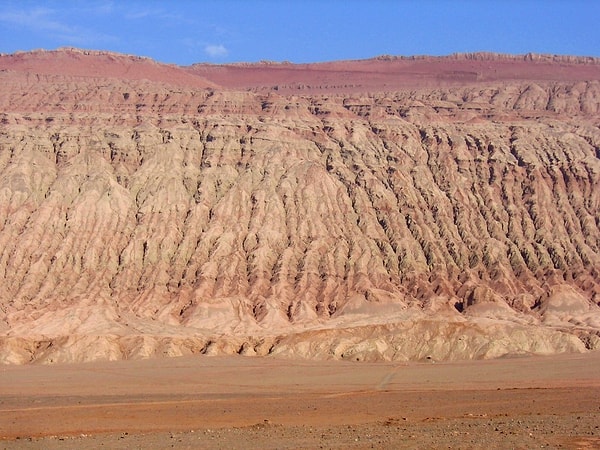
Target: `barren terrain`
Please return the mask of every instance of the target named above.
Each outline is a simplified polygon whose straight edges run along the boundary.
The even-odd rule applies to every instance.
[[[172,66],[139,57],[73,49],[0,55],[0,446],[7,448],[319,448],[542,448],[592,448],[600,446],[600,281],[600,60],[565,56],[472,54],[443,57],[390,57],[305,65],[265,62],[259,64]]]
[[[233,354],[370,361],[448,360],[585,351],[600,347],[600,63],[590,58],[474,54],[437,58],[391,58],[310,65],[272,64],[176,67],[137,57],[68,49],[0,56],[0,363],[11,364],[112,360],[195,354]]]
[[[1,448],[177,448],[567,448],[597,448],[600,442],[600,352],[581,354],[443,363],[371,363],[291,361],[274,358],[210,357],[201,356],[148,360],[42,366],[5,366],[0,371],[0,438]]]

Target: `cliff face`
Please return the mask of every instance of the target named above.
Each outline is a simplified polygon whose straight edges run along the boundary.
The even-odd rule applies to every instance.
[[[66,75],[22,68],[0,57],[0,131],[0,362],[11,363],[112,359],[195,353],[231,353],[370,360],[497,357],[509,353],[579,351],[600,346],[600,79],[474,81],[403,90],[372,89],[285,94],[266,87],[255,92],[219,88],[219,70],[186,86],[192,71],[168,66],[169,75],[144,80],[122,77],[105,60],[91,77],[73,69]],[[585,70],[600,72],[594,61]]]

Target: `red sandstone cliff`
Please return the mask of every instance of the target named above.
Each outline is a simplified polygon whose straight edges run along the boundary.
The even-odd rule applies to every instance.
[[[593,59],[536,56],[460,55],[443,58],[392,58],[313,65],[273,64],[177,67],[112,53],[64,50],[0,56],[0,362],[15,363],[129,358],[190,353],[233,353],[369,360],[496,357],[506,354],[579,351],[600,346],[600,63]]]

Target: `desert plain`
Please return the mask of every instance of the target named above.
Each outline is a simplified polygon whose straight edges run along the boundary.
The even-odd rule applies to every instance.
[[[13,448],[367,448],[597,448],[600,443],[600,352],[524,357],[480,361],[379,363],[332,361],[303,361],[274,358],[205,356],[44,366],[3,366],[0,373],[0,448]]]

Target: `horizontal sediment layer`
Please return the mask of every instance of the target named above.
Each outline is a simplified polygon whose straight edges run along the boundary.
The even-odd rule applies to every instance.
[[[600,81],[561,82],[516,82],[362,94],[290,95],[171,86],[160,82],[71,77],[0,72],[0,295],[1,361],[9,362],[85,359],[85,342],[100,342],[97,358],[144,357],[178,346],[180,352],[205,353],[213,341],[220,352],[294,355],[315,358],[360,354],[359,359],[493,357],[507,353],[571,351],[597,347],[600,328]],[[427,328],[422,349],[414,336]]]

